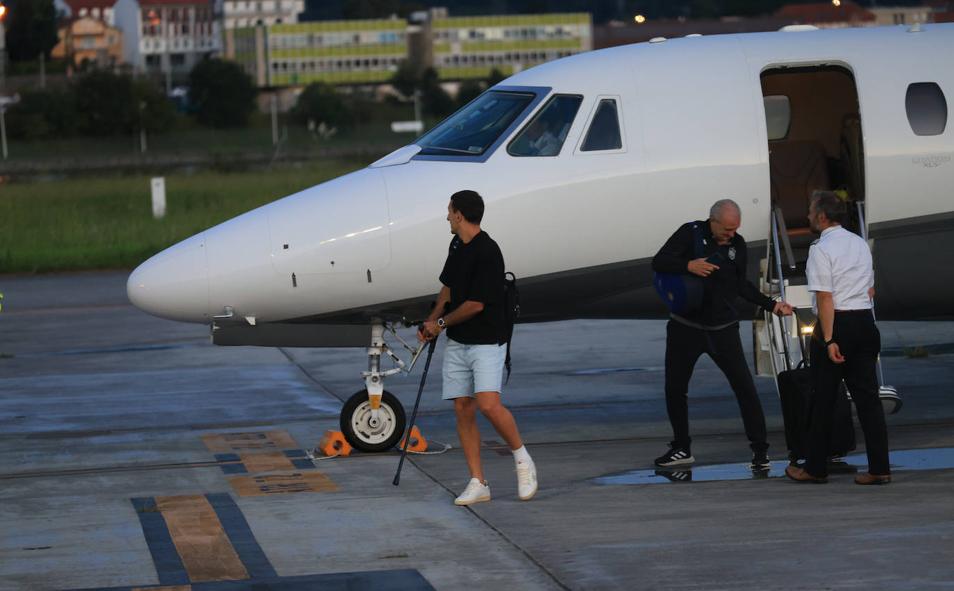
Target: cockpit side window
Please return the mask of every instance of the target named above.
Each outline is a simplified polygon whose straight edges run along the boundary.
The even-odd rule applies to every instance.
[[[422,148],[419,154],[437,156],[477,156],[483,154],[529,105],[536,96],[531,93],[496,91],[490,91],[483,94],[419,139],[416,143]]]
[[[612,99],[602,99],[599,105],[588,130],[580,151],[584,152],[593,151],[618,150],[622,148],[622,140],[620,130],[618,112],[616,100]]]
[[[510,143],[508,147],[508,153],[514,156],[529,156],[534,157],[551,156],[558,156],[565,141],[583,98],[577,95],[556,95],[550,99]]]

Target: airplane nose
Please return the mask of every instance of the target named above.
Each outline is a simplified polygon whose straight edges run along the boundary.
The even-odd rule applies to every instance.
[[[127,282],[127,296],[136,307],[152,315],[185,322],[207,322],[209,302],[209,280],[204,232],[177,244],[157,254],[141,264],[132,272]]]

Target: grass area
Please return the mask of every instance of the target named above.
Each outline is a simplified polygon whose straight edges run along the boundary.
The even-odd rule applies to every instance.
[[[306,166],[236,173],[205,172],[189,175],[166,176],[167,211],[165,219],[156,220],[152,218],[149,176],[82,178],[61,181],[12,183],[0,184],[0,273],[116,268],[131,268],[158,251],[207,228],[256,207],[364,166],[366,161],[341,160],[313,163]]]
[[[258,154],[267,157],[276,152],[272,142],[270,115],[262,113],[255,113],[248,127],[236,129],[215,129],[202,127],[183,115],[178,116],[175,127],[163,132],[147,134],[147,152],[141,157],[148,159],[153,156],[174,155],[181,157],[195,155],[226,161],[235,154]],[[373,147],[382,155],[413,140],[414,134],[395,134],[390,129],[390,121],[413,119],[413,105],[376,104],[368,118],[352,129],[340,132],[329,139],[323,139],[293,121],[288,113],[279,114],[279,127],[283,140],[278,154],[313,154],[325,149],[362,150]],[[123,136],[101,137],[71,137],[30,141],[8,138],[9,161],[49,161],[79,163],[119,157],[140,157],[139,131]],[[3,170],[3,161],[0,161],[0,175]]]

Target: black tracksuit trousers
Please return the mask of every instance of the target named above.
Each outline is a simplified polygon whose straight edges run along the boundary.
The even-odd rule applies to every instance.
[[[829,453],[828,444],[831,440],[832,420],[840,382],[844,380],[855,406],[856,413],[863,432],[870,474],[890,475],[886,423],[880,399],[876,368],[877,358],[880,351],[880,334],[870,310],[835,312],[833,337],[845,359],[844,363],[836,364],[831,361],[823,341],[820,324],[816,324],[815,333],[811,342],[811,362],[813,385],[808,456],[804,469],[814,476],[826,477]]]
[[[764,451],[768,448],[765,419],[752,376],[745,359],[737,324],[718,330],[704,330],[688,326],[675,320],[670,320],[667,325],[667,337],[665,363],[665,389],[667,412],[674,434],[673,447],[690,451],[691,439],[689,435],[688,402],[688,386],[696,362],[703,353],[707,353],[726,376],[739,404],[745,431],[753,451]]]

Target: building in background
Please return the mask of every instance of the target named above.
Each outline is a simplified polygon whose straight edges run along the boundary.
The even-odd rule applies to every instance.
[[[560,14],[433,18],[430,22],[432,45],[433,64],[442,80],[486,79],[494,68],[507,76],[532,66],[593,49],[592,22],[590,13],[564,13]]]
[[[226,30],[238,28],[253,27],[259,25],[294,24],[298,22],[299,15],[305,10],[305,0],[221,0],[221,11],[223,19],[223,25]]]
[[[874,24],[881,26],[890,25],[912,25],[916,23],[927,23],[933,21],[933,9],[929,6],[898,6],[892,7],[872,7],[867,9],[875,16]]]
[[[184,81],[195,64],[201,60],[221,52],[221,25],[211,0],[118,0],[114,8],[117,25],[123,32],[124,61],[138,72],[164,77],[168,92],[172,85]]]
[[[783,6],[776,12],[776,16],[791,20],[796,24],[814,25],[820,28],[841,28],[865,26],[874,26],[878,24],[874,13],[850,0],[840,0],[837,5],[832,1],[806,4],[791,4]]]
[[[66,0],[64,2],[70,13],[70,18],[77,19],[88,17],[102,21],[111,27],[116,27],[114,8],[117,0]]]
[[[260,87],[300,86],[315,82],[345,85],[380,84],[389,80],[402,61],[410,59],[422,67],[434,66],[444,81],[486,78],[494,68],[509,74],[540,63],[592,49],[592,26],[589,14],[553,14],[530,16],[447,17],[439,11],[431,11],[426,18],[409,23],[402,19],[344,21],[325,21],[229,29],[225,31],[225,57],[239,61]]]
[[[65,59],[71,68],[95,67],[100,68],[114,68],[123,63],[122,33],[118,28],[111,26],[100,17],[84,16],[67,21],[58,31],[59,43],[51,50],[51,57],[55,59]]]
[[[382,83],[390,79],[400,62],[407,58],[406,21],[397,19],[370,20],[325,21],[231,29],[225,31],[225,56],[241,63],[259,87],[298,86],[316,82],[352,85]]]

